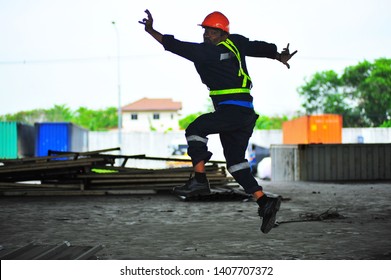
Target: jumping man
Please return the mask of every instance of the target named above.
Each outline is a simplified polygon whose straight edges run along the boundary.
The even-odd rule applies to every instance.
[[[252,194],[258,205],[258,214],[262,218],[261,231],[266,234],[273,228],[281,201],[281,196],[269,196],[264,193],[263,189],[252,175],[249,163],[244,156],[258,116],[254,111],[253,98],[250,93],[252,83],[247,68],[245,58],[247,56],[274,59],[281,62],[289,68],[288,60],[297,52],[289,53],[289,43],[279,54],[276,45],[260,41],[252,41],[241,35],[229,33],[229,20],[221,12],[214,12],[208,15],[200,25],[204,28],[203,43],[184,42],[176,39],[171,35],[163,35],[154,29],[152,14],[146,9],[147,18],[138,22],[145,26],[145,31],[158,41],[166,50],[192,61],[203,82],[208,88],[215,110],[211,113],[203,114],[188,126],[185,134],[188,145],[188,153],[191,158],[194,169],[194,177],[191,177],[185,185],[173,188],[173,193],[188,197],[210,193],[210,188],[205,169],[205,165],[212,155],[207,146],[208,140],[207,136],[211,134],[219,134],[228,170],[233,177],[244,189],[246,193]]]

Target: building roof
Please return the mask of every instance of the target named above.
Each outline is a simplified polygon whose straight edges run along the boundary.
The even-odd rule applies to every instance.
[[[161,98],[157,99],[147,98],[143,98],[139,100],[129,104],[122,107],[122,111],[129,111],[135,112],[146,111],[177,111],[182,109],[182,103],[180,102],[176,102],[169,98]]]

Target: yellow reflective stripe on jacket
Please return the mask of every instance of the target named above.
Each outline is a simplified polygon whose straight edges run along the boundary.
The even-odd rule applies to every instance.
[[[217,90],[212,90],[210,91],[210,95],[221,95],[228,94],[245,93],[250,93],[250,89],[246,88],[237,88],[233,89],[229,89]]]
[[[223,45],[231,51],[236,57],[239,63],[239,70],[238,77],[243,76],[243,80],[242,85],[243,88],[246,87],[247,83],[248,80],[252,81],[251,80],[250,76],[245,73],[242,67],[241,59],[239,51],[231,40],[227,38],[226,40],[219,43],[218,45],[222,44]]]

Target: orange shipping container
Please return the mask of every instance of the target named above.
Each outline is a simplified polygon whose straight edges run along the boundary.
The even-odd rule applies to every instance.
[[[305,116],[289,121],[283,123],[283,144],[317,144],[326,143],[330,144],[335,143],[342,143],[342,116],[333,114],[327,114],[321,115]]]

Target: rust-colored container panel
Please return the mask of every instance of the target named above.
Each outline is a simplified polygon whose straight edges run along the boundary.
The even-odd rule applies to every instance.
[[[320,143],[335,144],[342,143],[342,116],[333,114],[326,114],[322,115],[304,116],[294,120],[288,121],[283,123],[283,144],[322,144]]]

